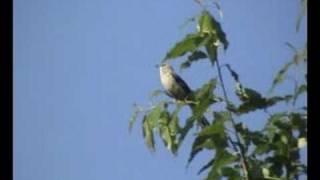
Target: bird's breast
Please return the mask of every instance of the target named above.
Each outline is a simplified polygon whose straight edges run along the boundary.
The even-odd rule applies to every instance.
[[[161,74],[160,77],[161,82],[163,86],[166,90],[168,90],[172,89],[174,85],[174,81],[172,76],[167,74]]]

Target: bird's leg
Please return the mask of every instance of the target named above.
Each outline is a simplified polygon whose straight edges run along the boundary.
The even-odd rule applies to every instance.
[[[186,97],[184,100],[185,105],[186,104],[193,104],[198,105],[199,103],[200,102],[188,100]]]
[[[198,102],[192,101],[186,99],[182,100],[175,99],[174,101],[178,104],[184,105],[189,104],[198,104]]]
[[[186,104],[184,101],[176,99],[173,100],[178,104],[179,104],[183,105]]]

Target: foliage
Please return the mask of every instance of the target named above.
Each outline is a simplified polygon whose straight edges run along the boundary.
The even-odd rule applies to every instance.
[[[137,119],[142,119],[142,131],[147,147],[152,151],[156,150],[155,136],[158,135],[167,149],[176,156],[186,136],[191,130],[196,130],[195,138],[191,147],[191,151],[188,161],[188,165],[203,150],[212,151],[213,157],[199,170],[199,174],[208,171],[206,180],[220,179],[224,177],[234,180],[241,179],[296,179],[302,174],[306,175],[307,167],[301,161],[300,150],[307,146],[307,106],[301,109],[295,107],[297,99],[307,92],[306,79],[295,81],[294,93],[283,96],[275,96],[267,97],[252,88],[244,87],[240,81],[240,77],[227,63],[225,66],[228,70],[235,83],[234,93],[239,98],[233,102],[229,101],[225,92],[223,99],[215,90],[218,85],[225,89],[221,73],[219,84],[216,77],[203,84],[203,86],[193,92],[195,99],[191,115],[182,122],[180,113],[181,109],[190,107],[187,102],[174,102],[167,100],[161,100],[149,108],[136,107],[129,124],[130,130]],[[187,69],[200,60],[208,60],[220,70],[217,55],[221,46],[226,50],[229,44],[227,37],[220,24],[208,10],[204,9],[197,19],[196,31],[187,35],[170,49],[163,60],[163,62],[175,60],[179,57],[186,57],[185,61],[181,62],[180,68]],[[282,108],[282,111],[270,113],[267,118],[267,122],[262,130],[251,130],[242,122],[236,122],[234,119],[249,113],[259,113],[259,109],[268,112],[268,109],[284,102],[288,109]],[[286,76],[293,67],[298,67],[307,63],[307,45],[300,51],[288,42],[287,44],[294,52],[293,58],[278,71],[271,85],[270,92],[282,83]],[[204,116],[210,118],[211,124],[201,129],[193,129],[199,119]],[[223,110],[216,111],[212,106],[216,104],[226,105]],[[151,96],[158,96],[162,92],[158,90]],[[308,0],[302,0],[302,5],[306,4]],[[297,21],[300,24],[302,14]],[[227,128],[231,124],[232,132]]]

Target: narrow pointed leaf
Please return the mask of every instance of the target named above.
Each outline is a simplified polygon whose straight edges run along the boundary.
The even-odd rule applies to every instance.
[[[284,79],[284,77],[290,66],[293,65],[293,62],[291,61],[287,63],[277,72],[276,76],[273,81],[272,86],[269,91],[272,92],[277,85],[281,83]]]
[[[297,99],[299,96],[300,95],[305,92],[307,91],[307,85],[305,84],[301,84],[303,85],[299,86],[293,97],[293,102],[295,103]]]
[[[147,146],[151,152],[155,151],[155,145],[153,131],[149,124],[148,120],[147,120],[146,116],[144,116],[143,123],[143,135],[145,139]]]
[[[214,158],[211,160],[206,164],[198,171],[198,176],[200,174],[207,169],[212,166],[214,162]]]
[[[153,109],[147,116],[147,119],[151,129],[155,128],[156,127],[161,114],[161,111],[162,109],[160,104],[154,108]]]
[[[135,122],[136,122],[138,114],[139,114],[139,111],[136,106],[135,109],[132,115],[131,116],[130,120],[129,121],[129,131],[130,133],[132,129]]]
[[[189,34],[181,41],[176,44],[175,45],[167,54],[164,60],[165,61],[170,59],[174,59],[181,56],[185,55],[187,52],[191,52],[191,53],[197,50],[206,43],[207,36],[202,36],[202,35],[198,33],[196,34]]]
[[[301,2],[300,7],[301,5],[300,12],[300,13],[297,20],[296,26],[296,30],[297,32],[299,31],[302,18],[306,15],[307,7],[307,0],[300,0]]]

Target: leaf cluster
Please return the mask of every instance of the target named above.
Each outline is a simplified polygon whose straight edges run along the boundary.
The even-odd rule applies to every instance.
[[[238,74],[228,63],[226,67],[235,83],[234,93],[239,100],[231,103],[214,91],[220,85],[214,77],[193,92],[194,102],[181,102],[162,100],[148,108],[136,107],[129,124],[130,130],[137,119],[141,119],[143,136],[147,146],[153,153],[156,149],[156,135],[160,138],[163,144],[172,154],[177,155],[179,150],[187,135],[190,131],[195,130],[194,137],[188,162],[189,165],[199,153],[205,150],[212,152],[212,157],[199,169],[199,174],[208,170],[206,180],[215,180],[225,177],[234,180],[246,178],[242,159],[246,157],[248,175],[246,179],[296,179],[302,174],[306,174],[307,168],[301,161],[301,149],[307,146],[307,106],[300,109],[294,109],[297,99],[307,92],[307,82],[296,83],[293,93],[282,96],[275,96],[267,97],[258,91],[243,85]],[[229,43],[220,24],[208,10],[203,10],[197,18],[197,30],[187,35],[173,46],[167,53],[162,62],[171,61],[178,58],[182,59],[180,68],[185,69],[190,68],[192,64],[201,60],[209,60],[212,66],[218,63],[218,49],[221,45],[225,51],[228,47]],[[258,113],[258,109],[267,112],[270,107],[276,107],[280,102],[285,102],[288,110],[270,113],[267,118],[267,122],[262,130],[250,130],[244,122],[238,122],[229,127],[234,122],[233,118],[243,116],[249,113]],[[301,50],[297,50],[293,45],[286,43],[294,52],[293,58],[278,71],[271,85],[270,92],[277,86],[281,84],[292,67],[307,63],[307,45]],[[207,117],[211,123],[207,126],[201,129],[194,128],[202,117]],[[184,108],[191,108],[191,115],[185,118],[180,112]],[[224,107],[218,111],[212,107],[217,104]],[[162,91],[155,91],[152,96],[158,96]]]

